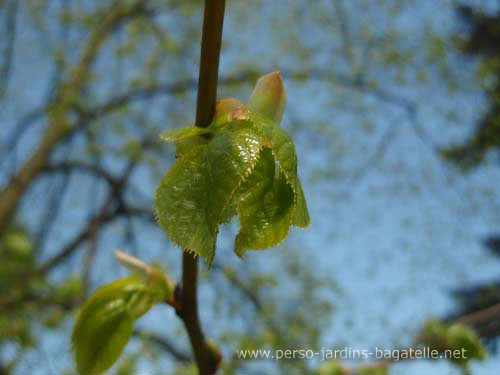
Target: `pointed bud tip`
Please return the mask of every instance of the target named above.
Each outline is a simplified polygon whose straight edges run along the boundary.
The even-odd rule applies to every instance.
[[[281,73],[280,71],[275,71],[262,76],[258,79],[249,101],[249,108],[270,118],[278,124],[281,122],[285,108],[286,102],[286,93]]]
[[[117,249],[115,252],[115,258],[119,263],[130,271],[135,273],[139,273],[143,275],[146,275],[148,271],[148,266],[144,262],[137,258],[127,254]]]

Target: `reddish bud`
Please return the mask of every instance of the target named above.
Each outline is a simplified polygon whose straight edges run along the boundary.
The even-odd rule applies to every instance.
[[[216,120],[223,116],[223,115],[230,114],[237,111],[242,111],[244,107],[243,103],[239,100],[234,98],[229,98],[225,99],[221,99],[216,102],[214,117],[214,120]],[[232,115],[231,117],[230,119],[232,119]]]

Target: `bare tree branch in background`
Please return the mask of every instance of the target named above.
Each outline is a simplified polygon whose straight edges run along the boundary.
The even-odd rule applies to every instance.
[[[2,49],[1,55],[2,57],[0,65],[0,102],[6,94],[14,52],[14,44],[16,36],[16,32],[18,7],[18,0],[11,0],[4,5],[5,7],[5,30],[2,30],[2,34],[5,35],[5,44]]]
[[[128,19],[141,14],[145,11],[145,2],[139,0],[129,5],[119,2],[113,3],[109,12],[106,12],[97,28],[90,36],[81,58],[68,81],[62,86],[60,91],[48,109],[48,125],[40,142],[32,156],[22,167],[0,194],[0,230],[5,228],[16,208],[24,192],[44,168],[55,146],[74,131],[69,119],[70,112],[74,106],[76,97],[87,82],[92,65],[102,44],[117,27]]]

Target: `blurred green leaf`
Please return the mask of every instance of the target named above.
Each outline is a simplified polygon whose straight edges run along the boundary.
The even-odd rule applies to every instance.
[[[138,278],[133,276],[112,283],[97,290],[85,303],[78,317],[73,331],[72,338],[76,359],[77,368],[80,374],[98,374],[107,370],[118,358],[124,349],[132,334],[134,322],[151,308],[155,302],[159,301],[158,294],[153,291]]]
[[[73,275],[68,278],[62,282],[62,285],[56,288],[53,293],[53,298],[55,302],[59,304],[63,304],[67,301],[74,300],[83,294],[84,288],[84,281],[82,277],[78,275]]]
[[[343,367],[339,361],[337,360],[333,360],[323,363],[318,371],[319,375],[342,375],[344,374]]]
[[[419,336],[419,341],[427,346],[440,352],[446,350],[447,346],[446,335],[447,329],[445,324],[436,320],[428,320],[424,325]]]
[[[440,352],[451,351],[451,358],[448,354],[448,359],[455,364],[463,367],[467,366],[468,362],[473,359],[482,360],[486,357],[486,350],[476,333],[470,328],[462,324],[457,323],[453,324],[446,324],[435,320],[431,320],[425,324],[421,332],[419,341],[432,349]],[[462,349],[466,351],[458,355],[452,354],[456,351],[462,352]]]
[[[480,341],[479,337],[467,326],[460,324],[453,324],[448,328],[446,336],[449,350],[453,351],[457,350],[460,351],[464,350],[464,356],[461,355],[457,357],[450,358],[451,361],[461,366],[465,366],[469,361],[474,359],[479,360],[483,360],[486,356],[486,350]]]

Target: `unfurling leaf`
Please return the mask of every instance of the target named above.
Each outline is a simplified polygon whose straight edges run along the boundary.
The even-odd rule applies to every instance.
[[[158,222],[169,238],[183,249],[204,257],[210,265],[213,260],[219,224],[228,222],[235,214],[239,216],[241,227],[235,242],[235,253],[241,257],[249,249],[261,250],[275,246],[286,238],[291,225],[303,227],[309,226],[310,220],[304,195],[297,173],[297,158],[291,137],[278,125],[284,111],[285,93],[280,74],[273,73],[260,79],[252,96],[249,109],[234,98],[218,101],[213,123],[206,128],[188,128],[173,130],[162,135],[162,139],[177,143],[178,159],[162,180],[156,191],[155,205]]]
[[[261,114],[267,117],[277,124],[279,125],[281,122],[285,108],[286,102],[286,94],[281,74],[280,72],[271,72],[259,78],[249,100],[248,106],[250,110]]]
[[[107,370],[118,358],[132,335],[134,322],[151,308],[155,302],[159,302],[160,298],[159,294],[144,284],[139,278],[133,277],[122,279],[100,288],[86,301],[76,321],[72,336],[72,340],[78,372],[83,375],[97,375]]]

